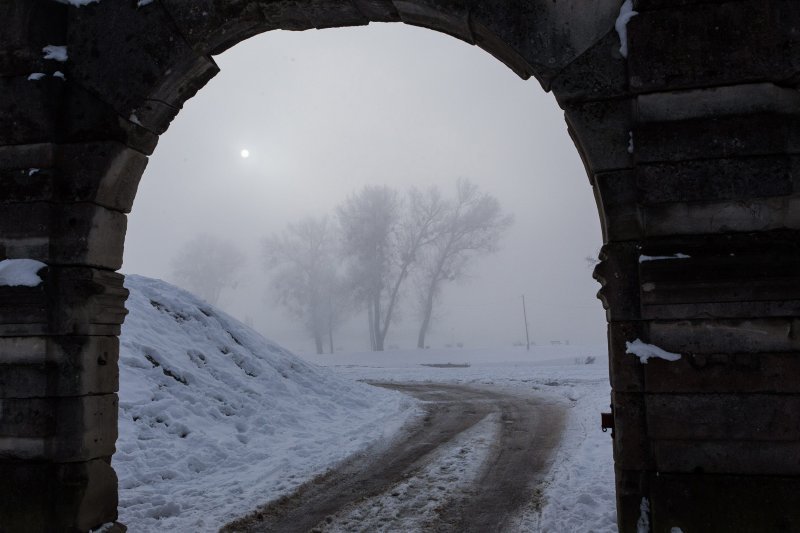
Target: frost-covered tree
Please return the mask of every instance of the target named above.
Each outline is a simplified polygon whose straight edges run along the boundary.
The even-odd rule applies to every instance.
[[[420,251],[431,242],[443,213],[443,205],[439,193],[434,188],[424,192],[412,189],[405,200],[396,191],[386,186],[367,186],[347,199],[336,211],[342,230],[342,250],[350,265],[350,278],[356,298],[366,306],[372,350],[382,351],[389,328],[396,316],[402,287],[419,257]]]
[[[333,332],[347,312],[347,295],[337,267],[336,255],[337,233],[335,226],[327,217],[308,217],[296,223],[288,225],[284,232],[265,239],[263,249],[266,267],[273,272],[271,284],[278,301],[302,322],[314,340],[317,353],[322,354],[324,341],[327,337],[331,354],[333,350]]]
[[[241,250],[226,240],[205,234],[201,234],[185,244],[172,260],[172,272],[176,283],[203,298],[212,305],[216,305],[224,288],[232,288],[237,285],[242,268],[245,262],[245,256]]]
[[[469,264],[474,257],[496,251],[499,239],[503,233],[513,222],[513,216],[504,214],[497,199],[487,193],[480,192],[477,186],[467,180],[459,179],[456,185],[456,198],[448,203],[441,223],[436,225],[436,234],[430,245],[426,247],[422,255],[421,266],[416,277],[418,293],[420,299],[421,321],[418,337],[418,348],[424,348],[426,336],[429,330],[433,315],[434,307],[445,283],[460,279],[465,273]]]

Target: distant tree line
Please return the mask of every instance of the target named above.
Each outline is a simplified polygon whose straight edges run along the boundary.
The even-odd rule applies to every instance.
[[[271,284],[278,302],[302,322],[314,340],[317,352],[322,354],[326,340],[331,353],[334,347],[333,334],[338,325],[352,314],[366,311],[370,344],[373,350],[382,352],[391,326],[397,319],[400,302],[410,294],[417,305],[419,324],[417,346],[423,349],[444,284],[463,278],[472,258],[496,251],[500,237],[514,219],[503,212],[498,201],[467,180],[457,180],[453,197],[444,197],[438,188],[432,187],[423,191],[413,188],[403,194],[387,186],[367,186],[350,196],[336,208],[333,216],[309,217],[287,225],[286,230],[264,239],[263,252],[266,267],[272,272]]]

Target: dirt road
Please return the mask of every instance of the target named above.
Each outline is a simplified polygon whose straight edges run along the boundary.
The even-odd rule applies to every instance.
[[[483,387],[427,384],[375,384],[409,394],[423,401],[425,414],[393,441],[350,459],[338,467],[304,485],[294,493],[224,527],[223,532],[273,532],[277,533],[402,531],[463,532],[488,533],[515,530],[513,522],[516,512],[537,499],[537,486],[546,472],[563,428],[564,406],[543,401],[533,396],[522,396]]]

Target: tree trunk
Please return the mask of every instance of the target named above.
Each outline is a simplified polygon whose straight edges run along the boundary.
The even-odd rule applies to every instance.
[[[324,353],[323,342],[322,336],[317,332],[314,336],[317,354],[322,354]]]
[[[381,319],[380,296],[380,292],[374,296],[374,304],[375,308],[373,314],[373,326],[375,334],[375,342],[374,351],[383,351],[385,334],[381,329]]]
[[[330,354],[334,354],[334,347],[333,330],[332,321],[329,321],[328,328],[329,346]]]
[[[368,324],[370,340],[370,349],[374,351],[376,344],[376,339],[374,325],[372,301],[368,301]]]
[[[430,325],[434,300],[435,283],[430,285],[425,304],[423,317],[418,336],[418,348],[425,348],[425,338]]]

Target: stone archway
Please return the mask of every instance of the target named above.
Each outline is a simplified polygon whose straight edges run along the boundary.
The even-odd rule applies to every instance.
[[[49,0],[0,0],[0,96],[0,259],[35,259],[48,264],[39,287],[0,287],[0,524],[12,531],[82,531],[116,519],[117,483],[110,461],[116,438],[117,342],[126,296],[119,273],[126,221],[147,157],[182,105],[218,71],[211,56],[255,34],[278,28],[297,30],[399,21],[441,31],[482,47],[524,78],[534,76],[558,98],[596,194],[605,243],[596,272],[608,318],[619,522],[621,532],[635,531],[647,506],[651,531],[800,530],[800,343],[797,332],[800,303],[800,219],[797,162],[797,35],[800,7],[789,0],[696,2],[634,1],[639,14],[627,23],[628,57],[620,55],[620,37],[615,29],[621,0],[510,1],[428,0],[157,0],[150,2],[99,0],[80,8]],[[678,361],[653,360],[643,365],[627,348],[636,339],[682,356]],[[46,45],[67,45],[65,63],[42,57]]]

